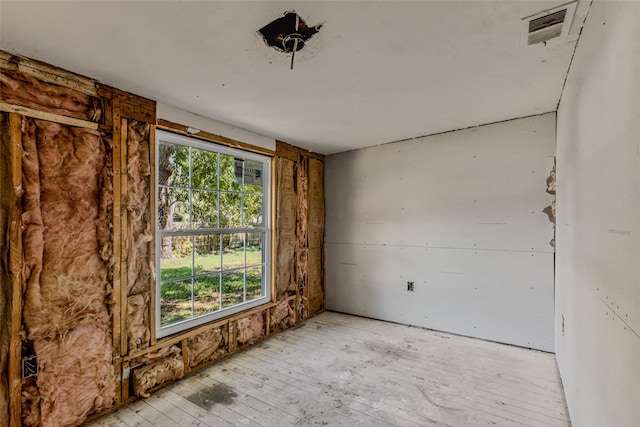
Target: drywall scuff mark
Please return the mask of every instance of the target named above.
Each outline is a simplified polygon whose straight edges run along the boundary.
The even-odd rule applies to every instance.
[[[555,164],[554,164],[546,181],[547,185],[547,190],[546,188],[547,193],[551,194],[555,196],[556,192],[556,168]]]
[[[554,233],[554,237],[550,240],[550,245],[555,248],[555,234],[556,212],[556,202],[554,199],[551,204],[543,209],[543,212],[548,216],[550,223],[551,221],[554,225],[553,229]],[[556,171],[555,158],[554,160],[554,164],[552,168],[546,181],[547,187],[546,192],[554,196],[555,200],[556,188]]]

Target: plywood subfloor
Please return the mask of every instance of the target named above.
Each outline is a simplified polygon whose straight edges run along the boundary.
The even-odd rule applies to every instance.
[[[399,426],[570,426],[562,390],[553,354],[546,353],[406,326],[330,312],[325,312],[295,328],[276,335],[245,351],[160,390],[148,399],[138,401],[96,421],[91,426]]]

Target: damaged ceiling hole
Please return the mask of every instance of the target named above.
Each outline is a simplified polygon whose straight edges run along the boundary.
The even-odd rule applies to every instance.
[[[292,54],[291,63],[291,69],[293,69],[293,65],[296,52],[302,50],[309,39],[320,30],[322,24],[311,27],[294,11],[285,12],[284,16],[273,21],[263,27],[258,31],[263,38],[266,44],[281,52]]]

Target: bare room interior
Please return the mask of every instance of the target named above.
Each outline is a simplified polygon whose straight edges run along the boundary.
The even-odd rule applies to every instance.
[[[640,427],[640,1],[578,0],[462,1],[0,1],[0,426],[421,426]]]

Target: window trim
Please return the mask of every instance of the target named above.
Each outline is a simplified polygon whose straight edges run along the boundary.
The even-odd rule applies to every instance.
[[[154,320],[156,338],[164,338],[243,312],[271,302],[272,286],[272,216],[271,157],[243,149],[230,147],[214,142],[205,141],[192,137],[176,134],[168,131],[156,129],[154,158],[159,159],[160,142],[167,142],[214,152],[248,160],[259,161],[263,163],[263,195],[263,223],[261,227],[251,228],[247,227],[224,229],[219,228],[198,233],[197,230],[181,230],[170,232],[159,230],[157,215],[157,202],[159,194],[159,165],[157,161],[153,172],[155,176],[155,182],[153,207],[156,219],[154,224],[155,248],[154,270],[155,294],[153,303],[155,307]],[[232,231],[240,233],[259,232],[264,234],[263,251],[264,260],[262,289],[264,296],[226,308],[222,308],[214,312],[201,315],[165,326],[161,326],[161,282],[160,262],[162,237],[166,235],[172,236],[202,234],[227,234]]]

